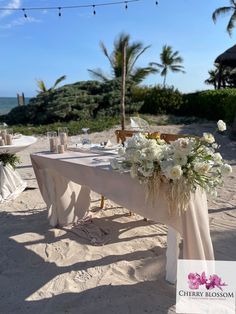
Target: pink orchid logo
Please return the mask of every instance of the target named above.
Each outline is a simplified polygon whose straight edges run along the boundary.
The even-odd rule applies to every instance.
[[[211,275],[208,279],[206,276],[205,272],[201,272],[203,273],[201,275],[197,273],[189,273],[188,278],[188,284],[190,289],[195,290],[199,289],[199,286],[204,285],[207,290],[210,290],[216,288],[216,287],[220,289],[220,290],[224,290],[221,288],[228,285],[225,283],[223,283],[220,277],[216,275]]]

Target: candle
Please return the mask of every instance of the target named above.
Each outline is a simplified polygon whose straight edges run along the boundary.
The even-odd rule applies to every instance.
[[[60,153],[60,154],[65,152],[65,148],[63,144],[59,144],[58,147],[58,153]]]
[[[6,144],[6,137],[7,131],[6,130],[2,130],[1,133],[2,138]]]
[[[63,145],[64,145],[64,149],[67,149],[67,141],[68,143],[67,133],[66,132],[62,132],[59,134],[60,138],[60,144]]]
[[[6,134],[6,145],[12,145],[12,135],[10,134]]]
[[[53,152],[57,152],[57,138],[55,137],[53,137],[49,139],[50,145],[50,151]]]
[[[0,146],[4,146],[5,144],[5,142],[3,138],[0,138]]]

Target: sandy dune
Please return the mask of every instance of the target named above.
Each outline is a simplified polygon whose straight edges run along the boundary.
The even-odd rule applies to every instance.
[[[86,239],[80,237],[71,231],[51,228],[48,223],[45,205],[40,195],[30,161],[29,153],[48,149],[47,139],[41,137],[36,144],[19,154],[23,163],[17,168],[23,178],[27,181],[29,189],[24,192],[15,200],[0,206],[0,314],[25,314],[29,313],[38,314],[68,313],[72,314],[93,314],[97,313],[110,314],[175,313],[175,287],[165,282],[164,275],[166,240],[167,227],[156,223],[143,221],[143,218],[136,215],[129,217],[128,210],[106,201],[106,210],[92,212],[93,219],[96,224],[106,231],[107,244],[102,246],[94,246]],[[214,200],[209,200],[209,213],[213,243],[216,257],[220,260],[236,260],[236,251],[235,247],[236,233],[236,142],[231,142],[226,135],[217,135],[217,140],[221,145],[221,152],[223,156],[233,167],[233,174],[227,178],[225,185],[219,192],[219,197]],[[164,126],[159,128],[163,133],[176,133],[201,134],[204,130],[214,131],[214,124],[191,124],[187,126],[181,125]],[[98,142],[109,139],[115,142],[114,129],[106,132],[91,134],[92,142]],[[99,195],[93,194],[91,208],[96,209],[99,203]]]

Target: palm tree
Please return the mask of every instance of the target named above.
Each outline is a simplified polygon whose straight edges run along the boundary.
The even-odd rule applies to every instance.
[[[37,85],[39,89],[38,92],[39,93],[51,92],[54,91],[59,84],[66,79],[66,76],[64,75],[60,77],[55,81],[55,82],[52,87],[48,89],[46,86],[45,82],[42,80],[36,80]]]
[[[236,1],[234,0],[229,0],[229,6],[226,6],[218,8],[213,12],[212,16],[213,22],[214,20],[215,24],[219,16],[223,16],[228,13],[232,15],[231,16],[227,25],[227,27],[226,29],[228,33],[231,37],[232,33],[232,31],[235,26],[236,16]]]
[[[108,81],[111,79],[122,78],[122,66],[123,68],[122,61],[123,47],[126,46],[126,79],[137,84],[143,80],[151,73],[156,73],[157,69],[152,68],[151,66],[143,67],[136,67],[136,64],[141,55],[148,49],[151,47],[149,46],[144,47],[143,43],[138,41],[130,43],[130,35],[123,33],[122,32],[114,42],[114,46],[113,51],[109,54],[108,50],[103,42],[100,42],[100,46],[103,53],[108,60],[111,68],[111,76],[108,76],[100,69],[93,70],[89,69],[88,70],[94,78],[103,81]]]
[[[208,79],[205,80],[205,84],[209,85],[213,85],[215,90],[216,88],[217,90],[217,86],[218,80],[219,70],[217,69],[213,69],[208,71],[209,76]]]
[[[161,52],[160,57],[161,63],[151,62],[149,66],[154,67],[158,70],[158,69],[162,69],[160,75],[164,77],[163,84],[164,88],[166,85],[166,79],[168,72],[168,71],[185,73],[184,68],[181,64],[182,62],[183,64],[183,58],[180,56],[178,51],[174,52],[171,46],[165,45],[164,45]]]

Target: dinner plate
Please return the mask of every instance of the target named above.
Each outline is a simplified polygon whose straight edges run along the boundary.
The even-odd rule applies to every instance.
[[[100,145],[96,144],[92,144],[88,145],[73,145],[68,147],[68,150],[82,152],[86,152],[88,151],[101,153],[106,152],[116,152],[119,147],[120,149],[120,145],[115,145],[107,147],[104,147]]]

